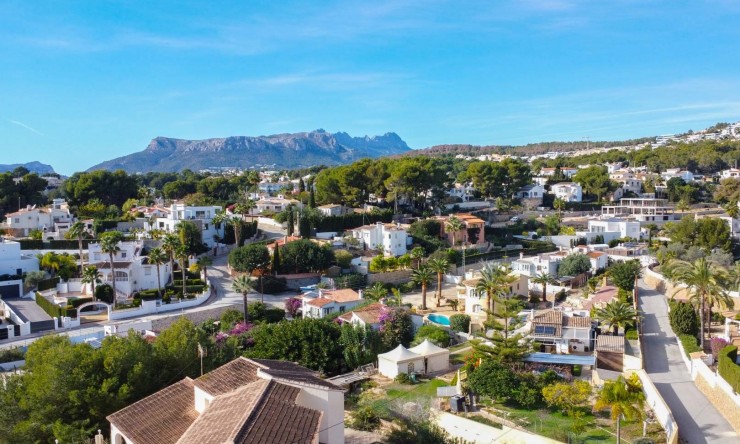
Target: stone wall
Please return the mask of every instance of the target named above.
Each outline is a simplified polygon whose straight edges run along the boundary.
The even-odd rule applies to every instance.
[[[694,382],[699,389],[728,421],[737,433],[740,433],[740,396],[731,394],[732,389],[730,388],[728,393],[727,389],[721,386],[722,382],[729,387],[729,385],[717,375],[714,376],[715,382],[709,381],[703,373],[695,371]],[[696,366],[703,365],[698,359],[691,362]]]

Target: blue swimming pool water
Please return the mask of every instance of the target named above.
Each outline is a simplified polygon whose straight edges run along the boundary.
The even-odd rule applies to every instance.
[[[450,326],[450,321],[449,317],[443,315],[437,314],[432,313],[427,316],[429,320],[435,323],[445,326]]]

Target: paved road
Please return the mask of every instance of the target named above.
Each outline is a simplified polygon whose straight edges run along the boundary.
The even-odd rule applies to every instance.
[[[679,351],[675,336],[669,324],[667,303],[664,295],[648,287],[640,280],[639,293],[639,302],[643,316],[645,369],[671,410],[679,428],[680,439],[687,444],[712,443],[738,443],[740,440],[728,422],[698,389],[692,380]]]

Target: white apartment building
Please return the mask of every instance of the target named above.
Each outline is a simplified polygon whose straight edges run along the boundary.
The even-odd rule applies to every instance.
[[[6,215],[6,230],[8,230],[8,234],[18,237],[27,237],[31,231],[38,230],[44,233],[43,238],[62,239],[64,234],[75,220],[69,210],[67,202],[62,199],[54,199],[52,205],[48,207],[38,208],[34,206],[28,206],[24,209]]]
[[[381,222],[356,228],[352,230],[352,237],[362,242],[364,249],[369,250],[377,250],[382,251],[385,256],[399,256],[406,254],[409,237],[405,229],[396,224],[385,224]]]
[[[189,221],[195,223],[201,231],[202,242],[210,248],[217,244],[213,237],[220,234],[212,219],[223,209],[219,206],[189,206],[182,203],[174,203],[169,208],[169,213],[164,217],[157,217],[155,224],[155,228],[170,232],[174,232],[178,224],[182,221]]]
[[[533,277],[539,274],[546,273],[556,278],[559,264],[568,254],[562,251],[553,253],[542,253],[532,257],[523,257],[523,253],[520,253],[520,258],[511,263],[512,272],[530,277]]]
[[[116,252],[113,257],[114,270],[111,270],[110,257],[108,253],[103,252],[99,243],[91,243],[88,247],[88,259],[91,265],[95,265],[100,272],[103,283],[111,284],[115,277],[116,289],[121,294],[129,296],[136,291],[158,288],[157,269],[156,265],[149,264],[146,257],[141,254],[144,247],[143,241],[119,242],[120,251]],[[159,265],[159,276],[162,287],[169,281],[171,274],[169,262]]]
[[[566,202],[582,202],[582,189],[581,185],[576,183],[570,182],[560,182],[562,183],[552,184],[550,192],[556,196],[554,197],[561,199]]]

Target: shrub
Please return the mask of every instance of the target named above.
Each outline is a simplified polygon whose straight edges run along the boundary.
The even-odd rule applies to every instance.
[[[416,333],[412,345],[417,345],[427,339],[436,345],[445,348],[449,346],[450,338],[448,331],[442,327],[431,324],[426,324],[419,328]]]
[[[18,361],[23,360],[25,356],[25,352],[20,348],[15,347],[15,348],[8,349],[0,351],[0,363],[4,363]]]
[[[740,367],[736,363],[738,347],[733,345],[729,345],[718,352],[718,372],[727,383],[731,385],[736,393],[740,391]]]
[[[281,277],[267,276],[262,277],[262,290],[264,294],[276,294],[285,291],[287,287],[287,280]]]
[[[350,268],[351,262],[353,255],[349,251],[340,249],[340,250],[335,251],[335,259],[339,268],[346,269]]]
[[[700,347],[699,347],[697,338],[694,336],[686,334],[679,334],[678,337],[687,355],[690,353],[695,352],[701,351]]]
[[[625,336],[627,340],[637,340],[638,338],[638,334],[637,330],[630,329],[632,330],[626,330]]]
[[[566,300],[567,296],[567,292],[563,289],[562,288],[555,296],[555,302],[562,302]]]
[[[729,342],[722,338],[716,337],[712,337],[710,343],[712,355],[716,361],[718,358],[719,352],[729,345]]]
[[[471,320],[470,315],[464,314],[455,314],[450,317],[450,326],[451,330],[458,332],[463,332],[468,333]]]
[[[699,319],[697,314],[689,303],[679,303],[673,303],[669,315],[670,324],[672,328],[677,335],[683,335],[696,336],[699,332]]]
[[[95,292],[95,296],[96,300],[110,304],[114,302],[114,295],[112,286],[105,284],[101,284],[96,287]]]
[[[399,373],[394,379],[395,382],[402,384],[410,384],[411,382],[409,375],[405,373]]]
[[[37,305],[39,305],[41,309],[45,311],[49,316],[54,317],[61,317],[62,310],[60,306],[55,304],[44,298],[41,294],[37,292],[35,298]]]
[[[367,407],[361,407],[350,415],[349,427],[358,430],[371,432],[377,429],[380,425],[380,417],[371,407],[365,406]]]
[[[38,282],[37,287],[38,291],[43,291],[51,289],[55,289],[57,284],[60,282],[60,278],[58,277],[42,280]]]
[[[76,309],[77,308],[81,305],[85,303],[91,302],[93,301],[92,297],[87,297],[83,298],[77,298],[69,300],[68,303],[70,305]]]

